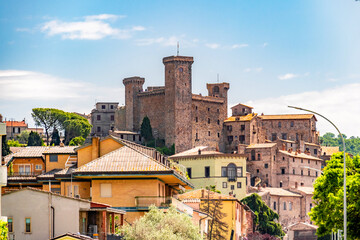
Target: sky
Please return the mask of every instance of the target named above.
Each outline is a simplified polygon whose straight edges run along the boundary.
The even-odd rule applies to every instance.
[[[192,84],[193,93],[207,95],[206,83],[230,82],[229,107],[241,102],[254,107],[254,112],[268,114],[306,113],[286,107],[292,105],[319,112],[334,122],[346,136],[360,136],[360,31],[360,1],[350,0],[301,0],[285,1],[281,0],[191,1],[87,1],[29,1],[25,0],[13,1],[0,0],[0,112],[6,119],[20,120],[25,119],[32,127],[31,109],[37,107],[51,107],[73,112],[90,113],[97,101],[114,101],[125,104],[123,78],[134,76],[145,77],[145,87],[164,85],[164,68],[161,58],[177,54],[177,42],[180,42],[179,55],[194,57]],[[318,129],[322,135],[326,132],[336,132],[328,122],[318,117]]]

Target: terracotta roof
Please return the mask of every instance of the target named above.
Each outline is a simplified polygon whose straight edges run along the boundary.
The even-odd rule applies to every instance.
[[[306,119],[310,119],[316,116],[313,114],[286,114],[282,115],[263,115],[259,116],[261,119],[266,120],[295,120]]]
[[[325,152],[325,155],[331,155],[335,153],[339,152],[339,147],[333,147],[321,146],[321,149],[323,156]]]
[[[43,154],[60,154],[62,153],[67,154],[65,153],[71,154],[75,154],[75,150],[73,150],[79,146],[64,146],[62,147],[58,146],[54,146],[52,147],[48,148],[50,149],[45,150]]]
[[[318,144],[306,142],[303,143],[306,145],[312,146],[319,147],[321,146]]]
[[[10,147],[10,151],[13,153],[15,153],[20,151],[25,147]]]
[[[242,106],[252,109],[254,108],[250,106],[248,106],[244,104],[243,104],[240,103],[236,105],[230,108],[232,109],[238,106]]]
[[[29,125],[27,124],[26,124],[24,120],[22,121],[4,121],[4,123],[6,123],[7,128],[8,126],[11,127],[11,126],[14,127],[26,127]]]
[[[14,154],[13,157],[42,157],[44,152],[48,149],[50,148],[46,146],[27,146],[29,147],[25,147],[19,151]]]
[[[282,188],[279,188],[268,187],[264,188],[261,188],[260,192],[257,194],[262,195],[265,193],[269,193],[271,195],[275,196],[292,197],[301,197],[301,195],[296,193],[291,192]]]
[[[283,150],[279,150],[279,152],[292,157],[296,158],[300,158],[314,160],[322,161],[322,159],[303,153],[299,153],[301,154],[294,152],[289,153],[288,151]]]
[[[179,195],[177,196],[179,200],[185,200],[186,198],[187,202],[189,199],[208,199],[206,198],[215,199],[222,199],[237,200],[236,198],[231,196],[218,193],[214,192],[204,189],[198,189],[196,190],[190,191]],[[209,197],[208,195],[209,193]]]
[[[244,116],[232,116],[228,118],[225,120],[224,121],[224,122],[228,122],[243,121],[250,121],[255,117],[257,116],[257,113],[251,113]]]
[[[54,174],[58,173],[59,172],[63,170],[61,169],[54,169],[52,170],[37,176],[38,179],[49,179],[54,178]]]
[[[314,225],[304,222],[299,222],[292,224],[287,227],[287,229],[292,230],[304,230],[313,229],[315,230],[319,227],[315,225]]]
[[[72,233],[65,233],[67,234],[63,234],[51,239],[52,240],[61,239],[59,238],[65,237],[70,237],[81,240],[92,240],[94,239],[88,236],[84,235],[83,235]],[[65,238],[67,239],[69,238]]]
[[[90,172],[136,172],[159,171],[170,171],[170,169],[146,155],[127,146],[122,147],[96,159],[78,168],[74,171],[75,173]]]
[[[191,156],[198,155],[200,149],[201,152],[201,155],[212,154],[222,154],[222,153],[214,151],[206,151],[205,149],[209,148],[207,147],[209,146],[199,146],[194,148],[193,148],[176,154],[171,156],[170,158],[175,157]]]
[[[277,145],[276,143],[265,143],[261,144],[252,144],[246,147],[248,149],[263,148],[271,148]]]
[[[112,132],[115,132],[113,133],[120,134],[124,134],[135,135],[139,135],[141,134],[137,132],[127,131],[120,131],[116,130]]]
[[[306,194],[313,194],[314,190],[314,188],[312,187],[298,187],[297,189],[302,192]]]

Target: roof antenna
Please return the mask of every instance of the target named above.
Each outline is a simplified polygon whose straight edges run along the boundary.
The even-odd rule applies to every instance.
[[[179,40],[177,43],[177,56],[179,56]]]
[[[219,72],[217,75],[217,83],[219,83]]]

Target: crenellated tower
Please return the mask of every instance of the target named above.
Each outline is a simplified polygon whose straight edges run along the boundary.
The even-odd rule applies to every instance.
[[[137,96],[138,93],[143,91],[143,85],[146,79],[136,76],[135,77],[131,77],[123,79],[123,83],[125,86],[125,90],[126,122],[126,130],[131,131],[135,131],[139,130],[140,126],[138,126],[140,121],[139,116],[139,102]]]
[[[192,82],[192,71],[193,57],[177,56],[163,57],[163,62],[165,66],[165,134],[166,138],[165,141],[168,146],[175,144],[176,152],[179,152],[190,149],[192,146]]]

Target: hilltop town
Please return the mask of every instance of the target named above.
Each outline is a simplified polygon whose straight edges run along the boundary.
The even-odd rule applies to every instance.
[[[280,217],[276,221],[289,239],[294,239],[295,234],[302,234],[307,239],[315,239],[316,226],[312,223],[308,214],[313,206],[314,183],[331,155],[340,149],[320,146],[316,115],[310,114],[257,113],[253,107],[240,103],[228,107],[228,91],[231,87],[228,82],[206,84],[207,96],[192,93],[192,73],[193,57],[179,56],[163,57],[164,71],[164,86],[149,86],[144,90],[145,79],[134,75],[122,80],[125,90],[125,106],[119,106],[119,102],[97,102],[96,107],[87,114],[76,114],[90,123],[92,127],[83,144],[75,146],[67,146],[62,135],[60,144],[37,146],[10,147],[11,152],[2,159],[3,171],[7,178],[2,181],[2,215],[7,216],[10,239],[42,239],[62,239],[56,237],[74,234],[71,239],[88,239],[75,237],[86,235],[91,239],[121,239],[116,233],[117,227],[133,223],[147,212],[152,204],[165,211],[172,205],[180,212],[189,215],[201,234],[205,240],[209,235],[209,224],[216,218],[203,207],[210,202],[222,202],[223,221],[228,227],[224,233],[225,239],[241,239],[255,233],[255,213],[241,200],[254,193],[258,194],[266,205]],[[43,127],[29,128],[25,121],[5,121],[4,115],[0,120],[0,135],[4,135],[9,140],[15,140],[24,131],[35,132],[45,139]],[[150,120],[152,140],[151,144],[141,131],[145,117]],[[158,150],[158,146],[169,148],[174,147],[174,154],[168,155]]]

